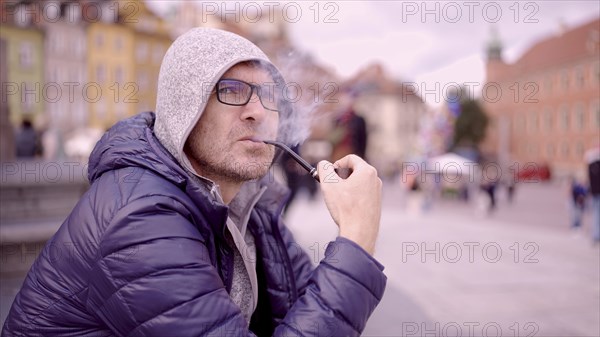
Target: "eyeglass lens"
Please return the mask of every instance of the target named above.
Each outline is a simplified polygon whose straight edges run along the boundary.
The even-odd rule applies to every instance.
[[[239,80],[227,79],[222,79],[217,84],[216,90],[219,101],[225,104],[240,106],[247,104],[250,100],[254,91],[256,91],[259,98],[263,106],[264,107],[269,110],[278,110],[277,87],[265,85],[261,86],[250,84]]]

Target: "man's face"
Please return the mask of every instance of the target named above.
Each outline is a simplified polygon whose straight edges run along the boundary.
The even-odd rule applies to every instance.
[[[218,101],[216,93],[212,91],[205,109],[199,121],[192,131],[186,143],[185,152],[192,163],[198,174],[213,180],[225,180],[233,182],[241,182],[260,178],[266,174],[274,156],[274,147],[260,142],[251,141],[252,138],[257,139],[272,140],[276,139],[279,117],[279,112],[265,109],[258,98],[255,90],[250,100],[246,105],[238,106],[227,105]],[[273,79],[266,70],[250,63],[240,63],[229,69],[221,78],[234,79],[257,85],[270,85],[273,89]]]

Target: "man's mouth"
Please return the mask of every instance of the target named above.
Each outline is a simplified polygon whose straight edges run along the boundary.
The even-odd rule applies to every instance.
[[[247,149],[254,151],[261,151],[261,152],[268,148],[266,144],[259,140],[259,138],[254,136],[246,136],[248,137],[243,137],[238,139],[237,143],[239,143]]]
[[[252,142],[257,144],[261,144],[262,143],[257,137],[251,136],[245,136],[247,137],[243,137],[239,139],[238,140],[238,141],[243,142]]]

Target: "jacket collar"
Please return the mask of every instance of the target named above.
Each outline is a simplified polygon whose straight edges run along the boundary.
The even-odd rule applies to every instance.
[[[153,131],[155,116],[153,112],[145,112],[117,123],[107,131],[96,145],[90,156],[88,171],[88,178],[91,183],[103,174],[108,171],[129,167],[137,167],[150,170],[179,187],[191,198],[210,224],[214,233],[223,235],[229,208],[212,195],[210,184],[201,181],[185,170],[158,140]],[[266,186],[266,191],[261,195],[256,207],[264,210],[273,216],[278,216],[281,211],[289,193],[287,188],[275,182],[271,169],[268,174],[260,180],[245,183],[239,195],[241,201],[252,198],[256,191]]]

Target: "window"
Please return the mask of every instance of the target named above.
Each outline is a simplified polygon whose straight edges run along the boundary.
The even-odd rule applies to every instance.
[[[67,41],[59,36],[55,41],[56,45],[56,53],[62,56],[65,55],[70,55],[70,43],[67,43]]]
[[[108,2],[103,2],[101,6],[101,18],[102,22],[109,23],[113,23],[117,22],[117,17],[119,8],[119,4],[115,2],[110,2],[106,1]]]
[[[583,143],[580,141],[579,140],[576,144],[575,149],[575,154],[577,159],[582,159],[584,156],[585,149]]]
[[[529,115],[529,124],[528,122],[529,130],[532,132],[537,132],[538,130],[538,116],[536,112],[535,111],[531,111]]]
[[[526,128],[526,121],[525,116],[522,115],[522,113],[517,113],[515,117],[515,124],[517,133],[524,133]]]
[[[122,67],[121,66],[117,66],[115,70],[115,75],[114,77],[115,81],[118,85],[120,87],[124,85],[125,75]]]
[[[586,46],[589,53],[592,54],[597,53],[600,45],[600,31],[596,30],[593,30],[589,32],[588,37],[586,42]]]
[[[553,113],[551,109],[550,108],[546,108],[544,114],[544,127],[546,131],[551,132],[553,129]]]
[[[47,3],[43,5],[43,15],[47,22],[54,23],[58,22],[61,18],[61,7],[58,1],[55,0],[51,0],[46,2]]]
[[[555,153],[555,148],[553,144],[547,144],[546,149],[546,154],[548,159],[550,159],[554,157]]]
[[[136,55],[137,61],[144,61],[146,60],[148,56],[148,52],[149,48],[147,43],[143,42],[139,42],[137,45],[136,51]]]
[[[118,36],[115,40],[115,49],[118,53],[119,52],[123,49],[123,41],[122,37]]]
[[[96,68],[96,81],[99,83],[104,83],[106,80],[106,70],[103,64],[99,64]]]
[[[54,54],[58,51],[56,49],[55,34],[50,30],[49,29],[46,33],[45,44],[47,48],[46,49],[49,53]]]
[[[583,88],[585,84],[585,74],[584,70],[582,66],[580,66],[576,68],[575,73],[575,81],[577,88]]]
[[[29,41],[23,41],[20,43],[19,52],[19,58],[20,66],[23,68],[27,69],[32,67],[33,65],[33,55],[34,51],[33,48],[33,44]]]
[[[80,21],[81,17],[81,9],[79,4],[77,3],[72,3],[68,5],[67,4],[66,15],[66,20],[67,22],[72,24],[76,24]]]
[[[590,125],[593,130],[597,131],[600,127],[600,101],[596,101],[591,103],[590,108]]]
[[[567,159],[569,156],[569,146],[568,142],[563,142],[561,145],[561,154],[562,158]]]
[[[546,78],[544,86],[546,96],[550,96],[552,93],[553,82],[553,78],[550,75],[546,77]]]
[[[85,39],[81,38],[83,37],[78,37],[76,38],[75,39],[75,44],[74,48],[75,56],[78,57],[83,57],[85,54]]]
[[[585,111],[584,106],[582,103],[578,103],[575,108],[574,121],[573,126],[576,131],[580,131],[584,129],[585,123]]]
[[[569,111],[568,107],[565,105],[561,107],[559,115],[559,122],[560,130],[564,131],[568,130],[569,126]]]
[[[24,4],[19,4],[16,9],[14,16],[15,24],[20,27],[24,27],[28,26],[31,22],[32,21],[32,17],[35,17],[32,12],[35,10],[32,7],[31,9],[29,4],[23,3]],[[2,6],[6,6],[6,4],[2,3]],[[3,18],[4,20],[4,16],[3,14]]]
[[[561,74],[561,88],[564,90],[568,90],[569,86],[569,74],[567,70],[564,70]]]
[[[99,33],[96,34],[95,39],[96,46],[99,48],[102,48],[104,44],[104,38],[103,34],[99,32]]]

